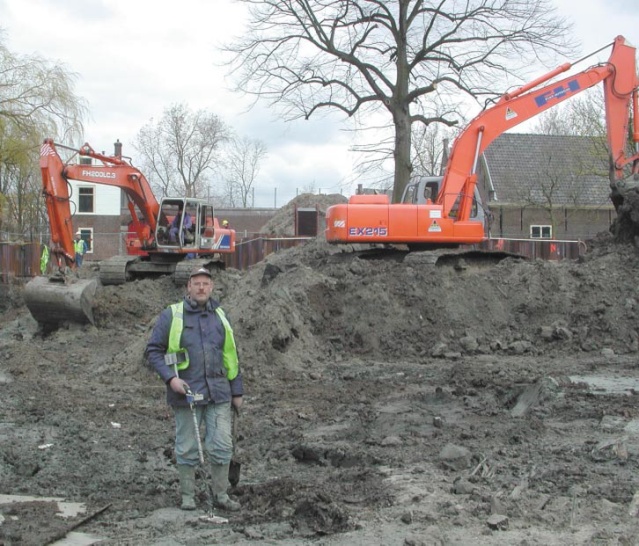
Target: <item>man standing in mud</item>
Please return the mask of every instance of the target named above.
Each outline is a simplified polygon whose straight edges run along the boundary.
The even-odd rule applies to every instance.
[[[211,273],[205,268],[192,270],[187,286],[187,294],[182,302],[169,306],[160,315],[153,330],[146,352],[149,362],[167,385],[167,402],[174,410],[176,430],[175,450],[182,500],[181,509],[195,510],[195,470],[202,448],[210,464],[214,506],[236,512],[241,506],[227,495],[229,467],[233,451],[231,427],[232,407],[239,410],[243,400],[243,383],[232,329],[218,302],[211,298],[213,283]],[[199,431],[195,428],[193,412],[200,426],[204,422],[204,435],[200,441]],[[187,392],[194,404],[190,406],[186,396]]]

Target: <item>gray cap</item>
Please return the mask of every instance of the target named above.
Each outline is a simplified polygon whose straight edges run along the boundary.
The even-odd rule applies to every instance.
[[[203,267],[201,267],[195,269],[191,271],[189,278],[190,279],[194,277],[195,276],[201,275],[205,275],[210,278],[212,278],[211,272],[207,269]]]

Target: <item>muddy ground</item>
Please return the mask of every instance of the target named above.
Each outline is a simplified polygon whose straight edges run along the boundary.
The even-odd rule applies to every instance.
[[[197,519],[208,510],[204,472],[199,473],[198,513],[180,512],[174,462],[172,417],[164,402],[164,386],[143,364],[143,346],[159,310],[182,296],[168,277],[97,289],[96,326],[70,325],[44,335],[22,304],[20,286],[4,287],[0,335],[0,494],[64,499],[84,505],[85,512],[62,519],[55,501],[10,502],[0,497],[0,545],[46,544],[101,509],[76,528],[108,545],[247,544],[299,545],[639,544],[638,522],[633,497],[639,489],[639,254],[632,245],[617,245],[602,236],[578,262],[440,260],[435,266],[424,253],[362,253],[317,241],[272,256],[246,273],[230,270],[216,274],[217,295],[234,323],[248,393],[239,423],[238,456],[242,463],[241,481],[230,493],[244,505],[240,514],[223,514],[230,522],[217,526]]]

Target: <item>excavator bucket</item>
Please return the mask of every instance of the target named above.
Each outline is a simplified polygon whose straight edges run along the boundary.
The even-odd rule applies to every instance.
[[[36,277],[26,284],[24,294],[24,300],[31,314],[38,323],[51,325],[55,325],[64,322],[89,323],[94,324],[93,308],[97,283],[95,279],[82,280],[59,277]]]

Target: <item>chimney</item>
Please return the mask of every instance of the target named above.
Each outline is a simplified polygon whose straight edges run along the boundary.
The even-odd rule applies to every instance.
[[[122,143],[121,143],[118,138],[117,140],[114,144],[114,153],[115,157],[121,158],[122,156]]]
[[[444,137],[442,145],[443,147],[442,155],[442,159],[440,167],[440,176],[443,176],[448,163],[449,157],[449,139]]]

